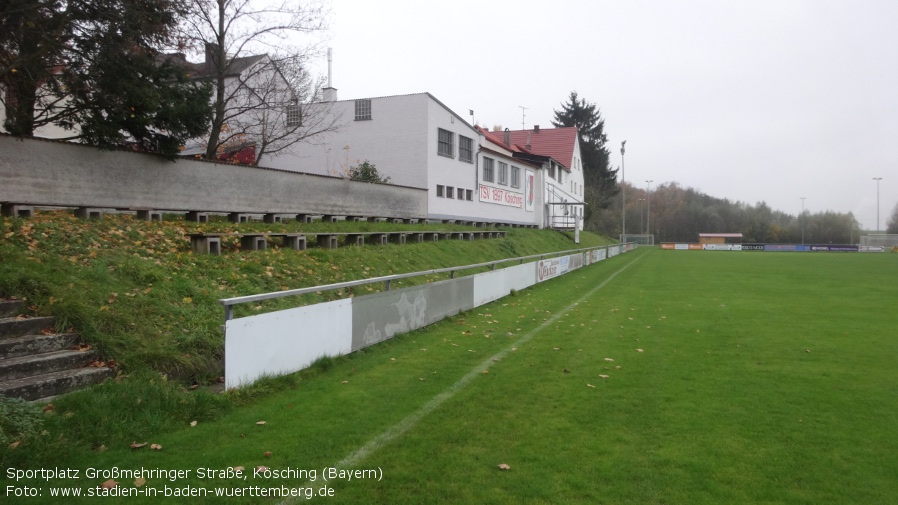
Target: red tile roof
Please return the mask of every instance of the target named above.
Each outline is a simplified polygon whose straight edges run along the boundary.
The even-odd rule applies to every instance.
[[[536,154],[551,157],[570,170],[573,159],[574,151],[578,138],[578,133],[576,127],[557,128],[532,130],[515,130],[509,132],[511,143],[526,151]],[[493,132],[501,138],[500,143],[504,144],[504,132]],[[529,144],[530,148],[525,147]]]

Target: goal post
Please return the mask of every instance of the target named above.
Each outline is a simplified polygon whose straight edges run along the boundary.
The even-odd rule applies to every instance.
[[[639,245],[655,245],[654,238],[654,234],[624,234],[621,238],[621,243],[635,243]]]
[[[870,250],[895,251],[898,246],[898,234],[868,234],[860,236],[860,248],[863,250]]]

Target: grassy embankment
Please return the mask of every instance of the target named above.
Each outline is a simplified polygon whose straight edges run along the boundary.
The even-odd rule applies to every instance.
[[[218,300],[222,298],[453,266],[608,243],[606,239],[585,232],[578,247],[568,235],[550,231],[511,229],[506,239],[356,247],[295,251],[277,247],[251,252],[238,250],[236,237],[224,240],[222,256],[191,254],[187,235],[192,232],[257,231],[321,232],[325,231],[465,230],[463,226],[370,223],[338,223],[232,224],[220,218],[208,224],[191,223],[167,216],[164,222],[141,222],[127,215],[109,215],[98,221],[80,221],[64,211],[40,212],[32,219],[4,218],[0,222],[0,296],[26,297],[33,315],[56,315],[58,329],[75,329],[108,359],[116,361],[123,377],[79,402],[78,412],[95,411],[82,417],[84,430],[120,432],[107,438],[117,441],[135,431],[148,433],[192,417],[209,418],[241,401],[237,398],[223,398],[184,393],[181,382],[162,381],[160,373],[184,381],[213,382],[221,375],[223,310]],[[238,314],[362,294],[383,288],[377,284],[348,290],[315,294],[239,308]],[[114,410],[117,396],[145,397],[147,403],[114,420],[102,412]],[[59,427],[74,441],[99,440],[94,433],[87,436],[70,425]],[[434,280],[435,276],[393,282],[394,287]],[[253,396],[251,390],[230,396]]]

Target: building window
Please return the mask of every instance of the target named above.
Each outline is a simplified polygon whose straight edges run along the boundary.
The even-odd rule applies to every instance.
[[[550,163],[549,168],[549,176],[551,179],[555,179],[555,165],[554,163]]]
[[[454,157],[454,135],[452,132],[442,129],[438,129],[438,155],[449,157]]]
[[[494,160],[485,156],[483,159],[483,174],[482,178],[484,182],[494,182]]]
[[[520,177],[520,168],[512,165],[511,170],[511,186],[515,188],[520,188],[521,184]]]
[[[466,199],[465,198],[465,190],[462,188],[457,188],[457,199],[462,200]]]
[[[459,135],[459,160],[464,162],[473,163],[473,140],[467,137]]]
[[[371,100],[369,99],[361,99],[355,101],[355,120],[372,120]]]
[[[442,185],[437,185],[436,190],[436,196],[439,197],[444,197],[444,186]]]
[[[447,186],[446,189],[446,197],[451,199],[452,198],[454,197],[454,188],[451,186]]]
[[[287,106],[286,113],[286,126],[289,128],[295,128],[301,126],[301,112],[299,104],[292,104]]]
[[[473,201],[473,191],[471,190],[466,190],[466,200],[469,201]]]
[[[508,165],[505,163],[500,161],[498,164],[498,183],[504,185],[508,185]]]

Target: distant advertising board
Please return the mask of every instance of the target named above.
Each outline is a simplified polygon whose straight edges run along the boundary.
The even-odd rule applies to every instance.
[[[480,184],[480,201],[490,203],[519,208],[524,208],[524,194],[515,192]]]
[[[704,250],[727,251],[737,251],[742,250],[742,244],[704,244]]]
[[[779,252],[799,252],[810,251],[810,245],[803,245],[781,244],[766,244],[764,247],[764,251]]]
[[[583,254],[577,254],[569,256],[569,270],[573,270],[582,267],[586,263],[584,260],[585,253]]]
[[[542,260],[538,262],[537,275],[537,281],[540,282],[560,275],[568,271],[570,256],[563,256],[565,257],[554,258],[546,260]]]
[[[858,252],[859,248],[855,245],[812,245],[810,250],[814,251],[843,252]]]
[[[744,251],[763,251],[766,245],[762,244],[742,244],[742,246],[741,250]]]

